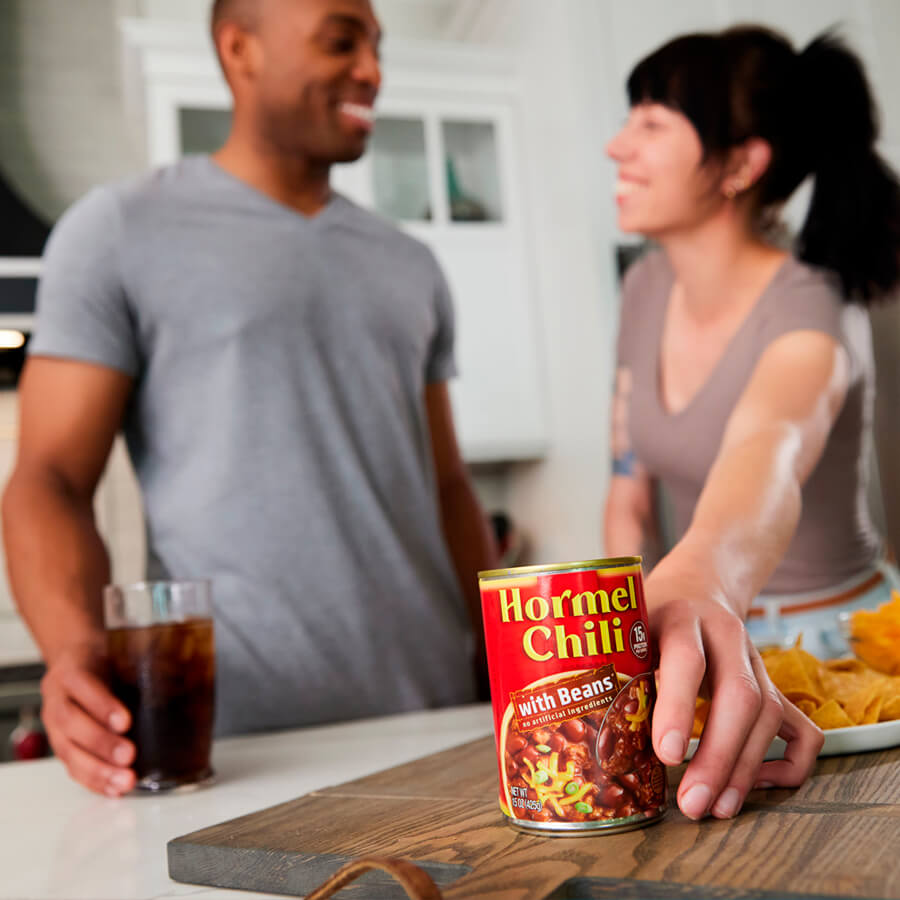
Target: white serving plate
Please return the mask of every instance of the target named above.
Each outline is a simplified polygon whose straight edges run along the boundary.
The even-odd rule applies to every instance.
[[[824,730],[825,742],[818,756],[822,757],[852,754],[889,748],[900,745],[900,720],[893,720],[868,725],[850,726],[842,728]],[[766,755],[767,760],[783,758],[785,742],[776,736]],[[693,738],[689,743],[686,760],[691,759],[698,747],[699,739]]]

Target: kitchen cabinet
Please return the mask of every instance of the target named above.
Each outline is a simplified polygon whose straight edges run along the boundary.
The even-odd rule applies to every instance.
[[[433,249],[449,281],[456,307],[458,377],[450,385],[463,456],[470,462],[528,459],[541,456],[548,443],[544,370],[533,291],[532,260],[524,198],[522,143],[519,132],[520,98],[515,60],[501,52],[437,42],[387,42],[383,51],[384,80],[369,150],[358,162],[333,168],[333,186],[360,204],[389,219]],[[230,99],[207,39],[185,26],[129,20],[122,23],[137,118],[145,131],[151,164],[163,165],[187,153],[207,152],[220,146],[229,129]]]

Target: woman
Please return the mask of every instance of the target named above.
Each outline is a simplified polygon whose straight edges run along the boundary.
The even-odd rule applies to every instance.
[[[806,648],[825,655],[836,649],[834,624],[838,603],[873,604],[886,597],[879,540],[868,519],[864,488],[873,385],[871,340],[863,304],[889,294],[900,278],[900,192],[895,177],[873,151],[877,130],[871,94],[860,62],[837,39],[823,35],[798,54],[784,38],[763,28],[744,27],[676,38],[639,63],[628,79],[631,115],[607,150],[618,166],[617,196],[620,228],[652,238],[661,248],[636,264],[625,279],[613,419],[613,476],[605,516],[606,550],[611,556],[636,554],[654,530],[653,480],[660,479],[671,498],[680,539],[647,578],[646,593],[660,648],[660,697],[654,721],[654,743],[664,762],[675,762],[689,732],[688,714],[705,678],[713,699],[703,742],[679,789],[679,802],[686,815],[734,815],[752,786],[799,784],[811,766],[822,737],[772,687],[752,641],[792,640],[801,630]],[[777,210],[808,175],[815,179],[808,215],[792,255],[771,236]],[[786,761],[758,764],[775,732],[789,740]]]

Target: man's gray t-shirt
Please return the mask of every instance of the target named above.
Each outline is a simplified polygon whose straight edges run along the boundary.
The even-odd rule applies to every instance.
[[[124,372],[136,380],[123,429],[145,500],[150,577],[206,576],[213,578],[218,670],[217,732],[221,734],[291,726],[473,701],[470,630],[460,589],[442,536],[424,398],[425,386],[454,374],[452,309],[444,280],[431,253],[421,244],[337,194],[316,217],[305,217],[234,178],[206,157],[192,157],[127,184],[95,189],[62,218],[48,243],[38,298],[38,324],[29,353],[94,362]]]

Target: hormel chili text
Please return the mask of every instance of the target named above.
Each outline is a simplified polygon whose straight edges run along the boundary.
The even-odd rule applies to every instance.
[[[664,769],[652,750],[650,735],[655,690],[654,669],[655,659],[649,639],[639,557],[479,572],[500,775],[500,806],[512,825],[548,833],[589,833],[638,827],[661,818],[666,806]]]

